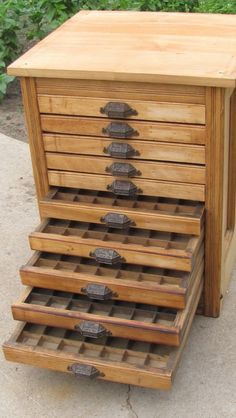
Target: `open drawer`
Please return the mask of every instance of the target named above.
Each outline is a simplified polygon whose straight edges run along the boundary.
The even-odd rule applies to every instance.
[[[110,265],[118,267],[121,263],[128,263],[190,272],[193,268],[198,253],[203,241],[204,231],[198,236],[175,233],[146,230],[131,227],[125,231],[109,227],[99,224],[57,219],[47,219],[29,236],[30,244],[33,250],[72,255],[95,259],[97,263]]]
[[[181,355],[189,333],[202,289],[201,285],[190,314],[181,345],[176,347],[136,341],[124,338],[106,337],[96,340],[86,337],[82,337],[77,331],[27,323],[20,326],[12,337],[3,346],[4,353],[7,360],[23,363],[30,365],[73,374],[78,377],[84,376],[140,386],[159,389],[170,389]]]
[[[125,196],[114,196],[112,192],[67,188],[55,188],[50,190],[47,196],[40,200],[40,210],[42,218],[50,218],[67,219],[86,222],[101,223],[124,230],[131,226],[134,228],[140,228],[172,232],[200,235],[203,226],[204,218],[204,207],[203,203],[179,199],[145,196],[136,196],[131,199]]]
[[[83,294],[85,294],[92,300],[109,300],[109,299],[140,303],[151,304],[179,309],[185,308],[195,282],[202,274],[204,259],[204,248],[202,246],[197,256],[193,270],[189,273],[180,271],[156,268],[130,264],[122,264],[118,269],[110,266],[103,265],[98,266],[95,260],[73,256],[50,253],[44,253],[36,252],[26,265],[22,266],[20,270],[21,280],[23,284],[30,286],[35,286],[47,289]]]
[[[89,297],[85,294],[78,294],[34,287],[36,288],[27,287],[17,302],[12,305],[13,319],[57,327],[61,327],[73,330],[77,330],[82,336],[98,339],[104,336],[111,336],[143,341],[153,343],[159,343],[178,346],[181,343],[187,323],[197,297],[200,285],[203,281],[203,264],[199,269],[199,273],[196,277],[188,302],[184,310],[180,310],[132,302],[125,302],[121,300],[94,300]]]

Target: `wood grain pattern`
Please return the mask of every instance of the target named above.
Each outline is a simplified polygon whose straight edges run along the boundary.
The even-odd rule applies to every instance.
[[[159,238],[150,238],[147,234],[143,237],[136,231],[127,232],[121,236],[115,232],[111,233],[105,228],[101,231],[101,228],[97,231],[95,227],[91,230],[89,226],[81,224],[70,227],[70,222],[61,221],[53,222],[55,221],[46,220],[33,232],[29,236],[29,241],[32,249],[40,251],[74,255],[89,258],[97,248],[101,248],[112,249],[118,252],[124,262],[128,263],[180,270],[190,272],[194,266],[194,262],[203,239],[204,230],[199,237],[193,236],[173,236],[173,242],[171,235],[162,233]]]
[[[145,141],[129,139],[128,142],[136,152],[135,156],[130,158],[138,159],[162,161],[169,161],[182,163],[205,164],[205,146],[171,142]],[[86,155],[94,155],[105,156],[109,155],[105,151],[112,142],[118,143],[122,143],[125,141],[123,140],[106,138],[70,135],[43,133],[44,147],[46,151],[68,153]],[[179,142],[183,140],[184,136],[180,135],[177,139],[179,138]],[[167,141],[167,135],[164,141]],[[174,137],[170,140],[173,141]]]
[[[136,175],[127,178],[136,177],[134,178],[159,180],[198,184],[205,184],[205,167],[194,165],[175,164],[166,162],[156,162],[152,161],[146,162],[142,160],[134,160],[106,158],[100,158],[89,156],[47,152],[46,155],[47,168],[49,169],[94,174],[99,174],[112,176],[112,164],[116,163],[127,164],[131,164],[134,169],[136,169]]]
[[[147,201],[138,199],[128,200],[120,199],[116,197],[110,197],[110,195],[101,196],[101,192],[91,195],[89,190],[83,194],[74,189],[66,192],[58,188],[51,190],[45,198],[40,200],[40,209],[43,217],[47,218],[68,219],[77,221],[99,223],[104,222],[103,217],[108,213],[115,213],[125,215],[130,219],[134,228],[141,228],[153,230],[200,235],[203,226],[204,218],[204,206],[198,203],[191,205],[185,205],[178,201],[171,199],[168,203],[163,199],[154,198],[152,201],[148,196]]]
[[[159,350],[159,346],[152,346],[152,350],[150,353],[150,345],[143,347],[144,352],[128,348],[132,342],[135,346],[135,342],[124,339],[124,349],[104,345],[104,341],[100,346],[70,339],[66,330],[60,328],[58,333],[59,337],[44,334],[45,327],[38,328],[34,334],[32,325],[23,323],[18,326],[16,330],[8,341],[4,343],[3,347],[4,355],[7,360],[63,372],[71,373],[70,366],[74,363],[86,364],[94,366],[104,374],[98,378],[101,379],[151,388],[167,390],[171,388],[192,323],[202,290],[201,285],[194,302],[180,347],[175,347],[165,346],[165,355]],[[57,335],[53,327],[52,332]],[[106,352],[106,359],[102,358]],[[81,344],[83,348],[81,351]]]
[[[127,100],[131,99],[136,100],[143,100],[176,103],[180,103],[205,104],[205,88],[197,86],[187,86],[162,84],[158,83],[154,84],[137,82],[121,82],[113,80],[111,81],[95,80],[46,78],[37,78],[35,79],[38,95],[68,95],[73,96],[88,97],[88,96],[101,98]]]
[[[166,181],[150,180],[136,178],[131,181],[142,192],[138,191],[137,193],[152,196],[158,196],[174,198],[194,200],[203,202],[205,199],[205,185],[173,182]],[[49,170],[48,172],[49,184],[53,186],[58,186],[79,188],[86,189],[90,188],[94,190],[107,190],[115,180],[119,180],[119,178],[102,175],[85,174],[81,173],[63,171]]]
[[[121,266],[117,271],[105,266],[97,267],[96,263],[88,265],[86,260],[80,260],[75,257],[35,252],[27,264],[20,269],[21,280],[24,285],[33,286],[37,286],[42,288],[84,294],[83,289],[90,284],[106,285],[113,293],[113,299],[118,300],[156,305],[181,309],[185,308],[187,301],[191,294],[193,286],[199,275],[203,271],[202,267],[204,254],[204,246],[202,246],[196,258],[193,270],[189,273],[162,270],[142,267],[138,269],[136,265]]]
[[[101,324],[112,337],[129,338],[133,340],[172,345],[179,346],[192,311],[192,306],[195,302],[199,289],[200,283],[202,283],[202,268],[195,279],[191,294],[188,300],[186,307],[182,310],[168,309],[162,310],[158,307],[154,308],[147,305],[139,307],[139,305],[127,302],[121,304],[115,301],[103,302],[80,299],[78,296],[73,298],[70,293],[61,293],[57,291],[55,297],[53,291],[51,295],[46,295],[36,288],[26,288],[18,300],[12,306],[13,319],[17,320],[56,327],[64,328],[73,330],[85,321],[93,322]]]
[[[45,157],[42,137],[41,130],[39,112],[38,108],[36,91],[35,84],[35,80],[31,78],[21,78],[21,86],[24,108],[26,122],[28,133],[29,142],[31,154],[32,165],[36,190],[38,199],[42,198],[48,191],[49,187],[48,182],[46,162]]]
[[[136,111],[137,115],[132,115],[124,119],[131,119],[157,121],[198,124],[205,124],[205,106],[196,104],[172,103],[136,100],[130,99],[127,103],[130,107]],[[39,109],[41,113],[48,114],[56,114],[67,115],[84,116],[101,117],[106,116],[99,110],[105,107],[108,102],[106,98],[81,97],[52,95],[46,94],[44,95],[38,95]],[[113,102],[120,102],[119,100],[111,98]]]
[[[197,144],[205,144],[205,128],[202,126],[196,125],[174,124],[139,121],[131,120],[128,125],[138,132],[132,139],[148,140],[148,141],[188,143]],[[109,120],[102,118],[90,118],[74,116],[51,115],[41,114],[41,119],[42,131],[50,133],[60,133],[78,135],[86,135],[100,137],[108,137],[108,135],[103,132],[103,128],[107,128],[110,122],[125,122],[119,119]]]
[[[221,283],[223,260],[222,256],[223,224],[223,187],[224,165],[224,97],[225,91],[222,89],[213,88],[207,90],[207,114],[206,112],[207,120],[206,165],[206,225],[205,248],[205,281],[204,298],[205,296],[204,309],[205,315],[216,317],[220,314]]]
[[[72,78],[121,81],[158,82],[176,84],[227,87],[235,87],[236,71],[236,57],[235,53],[236,41],[236,17],[232,15],[214,15],[175,13],[148,13],[115,11],[84,11],[77,14],[11,65],[8,70],[10,75],[64,78]]]

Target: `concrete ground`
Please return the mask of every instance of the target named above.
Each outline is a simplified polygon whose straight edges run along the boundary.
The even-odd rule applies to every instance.
[[[95,417],[104,418],[182,418],[236,418],[236,413],[236,269],[233,277],[220,319],[212,319],[199,316],[195,318],[189,339],[171,393],[99,381],[80,381],[69,375],[6,362],[0,353],[0,418],[29,418],[33,417],[46,418],[91,418]],[[11,316],[10,305],[17,299],[22,287],[18,273],[19,266],[26,262],[31,253],[28,244],[27,235],[32,231],[39,221],[36,205],[28,145],[0,134],[1,175],[0,224],[1,237],[0,286],[1,301],[0,330],[1,343],[9,337],[15,326]]]

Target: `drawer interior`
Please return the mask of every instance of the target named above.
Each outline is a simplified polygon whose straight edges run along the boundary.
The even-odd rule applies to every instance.
[[[200,202],[189,201],[180,199],[146,196],[137,195],[130,199],[124,196],[114,196],[112,192],[67,188],[52,188],[46,197],[40,201],[40,210],[43,218],[56,218],[86,221],[92,221],[96,223],[106,223],[107,215],[109,225],[109,213],[125,216],[126,223],[124,229],[131,225],[135,228],[142,228],[172,232],[179,232],[198,235],[201,233],[204,219],[204,205]],[[117,227],[123,228],[122,224]]]
[[[4,344],[3,348],[6,359],[39,367],[70,373],[74,370],[73,364],[80,364],[95,367],[98,372],[95,376],[106,380],[159,389],[170,389],[175,375],[182,351],[188,336],[197,305],[202,289],[200,288],[192,308],[180,347],[172,347],[168,345],[155,344],[138,341],[134,341],[127,338],[107,337],[96,340],[86,337],[81,337],[77,331],[43,325],[28,323],[22,323],[17,329],[11,338]]]
[[[190,314],[192,309],[192,305],[197,297],[200,284],[202,285],[203,268],[202,264],[195,279],[191,294],[184,310],[178,310],[171,308],[162,307],[155,305],[119,300],[98,300],[91,299],[91,294],[86,294],[85,287],[80,294],[36,287],[27,289],[16,303],[12,305],[12,310],[14,319],[23,320],[59,327],[65,326],[70,329],[75,329],[84,336],[91,336],[96,339],[105,334],[123,338],[128,337],[137,340],[174,345],[179,345]]]
[[[20,269],[21,279],[23,284],[31,286],[39,286],[43,288],[64,291],[69,291],[75,293],[83,293],[92,286],[97,285],[99,290],[103,286],[112,299],[150,304],[181,309],[185,307],[193,286],[198,275],[201,274],[201,267],[203,264],[204,250],[203,245],[198,254],[193,270],[189,273],[181,271],[156,268],[148,266],[127,264],[122,264],[118,268],[105,265],[98,265],[94,259],[51,253],[35,253],[28,263]],[[93,300],[99,299],[100,295],[93,292],[91,296]],[[91,292],[87,291],[88,297]]]
[[[126,232],[115,228],[110,228],[104,225],[84,222],[56,219],[49,219],[42,222],[40,226],[29,236],[31,248],[35,250],[88,257],[92,257],[104,264],[119,264],[124,261],[128,263],[155,266],[187,271],[192,271],[195,259],[201,245],[203,238],[203,230],[200,236],[141,229],[131,227]]]

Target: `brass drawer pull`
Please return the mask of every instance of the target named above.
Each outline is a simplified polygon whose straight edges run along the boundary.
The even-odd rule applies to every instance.
[[[131,108],[127,103],[119,102],[108,102],[105,106],[100,108],[100,111],[102,114],[106,114],[109,118],[125,118],[129,116],[136,115],[139,113],[134,109]]]
[[[74,327],[83,337],[95,338],[95,339],[104,337],[105,336],[111,335],[111,332],[107,330],[104,326],[98,323],[90,321],[84,321]]]
[[[106,171],[114,176],[127,176],[129,177],[141,175],[141,172],[135,168],[132,164],[126,163],[122,163],[114,162],[110,167],[106,167]]]
[[[110,155],[111,157],[116,158],[129,158],[139,154],[139,152],[134,149],[131,145],[126,143],[122,143],[112,142],[108,147],[103,149],[103,152]]]
[[[98,378],[96,377],[101,377],[105,376],[104,373],[100,372],[96,367],[89,365],[77,363],[75,363],[70,366],[68,366],[68,370],[72,372],[76,377],[87,377],[91,379]]]
[[[102,129],[102,132],[110,137],[119,138],[128,138],[134,136],[138,136],[138,132],[131,127],[131,126],[126,123],[120,122],[111,122],[107,127]]]
[[[86,294],[89,299],[102,300],[109,300],[113,298],[111,297],[116,297],[117,295],[117,293],[113,292],[111,289],[106,286],[102,284],[91,283],[86,286],[86,288],[81,288],[81,292],[85,294]]]
[[[99,263],[101,263],[105,264],[112,265],[120,264],[123,259],[115,250],[111,249],[101,248],[97,248],[95,251],[90,253],[90,256],[94,258]]]
[[[136,195],[138,193],[136,192],[141,192],[141,189],[138,189],[137,186],[132,183],[133,182],[119,180],[115,180],[112,184],[107,186],[107,189],[112,191],[114,194],[118,195],[122,195],[131,197]]]
[[[101,222],[105,222],[108,227],[120,229],[124,229],[131,226],[136,224],[124,214],[112,213],[108,213],[103,217],[101,218]]]

